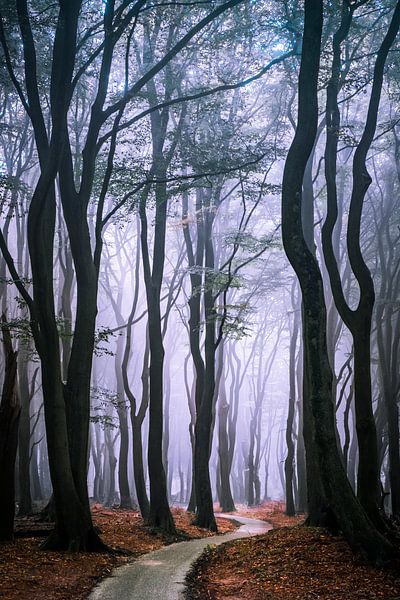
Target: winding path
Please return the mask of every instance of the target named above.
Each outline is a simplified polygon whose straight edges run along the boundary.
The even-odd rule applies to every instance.
[[[273,526],[263,521],[234,515],[220,514],[218,516],[230,519],[242,524],[236,531],[222,535],[175,543],[144,555],[134,563],[114,569],[110,577],[102,581],[91,593],[88,600],[182,600],[185,587],[184,580],[193,563],[208,545],[219,545],[228,541],[261,534],[270,530]]]

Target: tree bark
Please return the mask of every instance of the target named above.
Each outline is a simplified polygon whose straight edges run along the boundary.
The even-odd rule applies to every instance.
[[[368,515],[381,530],[385,529],[379,510],[380,500],[380,479],[375,421],[372,408],[370,339],[372,315],[375,298],[374,286],[371,275],[362,255],[360,244],[360,234],[362,210],[367,191],[372,181],[366,166],[366,158],[375,134],[385,65],[387,56],[399,30],[400,22],[400,4],[397,3],[388,31],[379,49],[374,69],[373,81],[366,122],[363,134],[354,154],[353,165],[353,183],[347,229],[347,243],[350,265],[359,285],[360,299],[357,307],[354,311],[349,307],[344,296],[340,275],[332,243],[332,237],[338,214],[336,180],[336,170],[338,139],[340,127],[340,113],[338,105],[338,97],[341,63],[341,44],[346,37],[350,27],[355,7],[343,1],[341,24],[334,36],[332,72],[327,91],[327,136],[325,154],[325,172],[327,184],[328,210],[322,233],[323,250],[335,303],[342,318],[352,334],[354,343],[354,392],[359,460],[357,483],[357,495]]]
[[[323,16],[323,4],[321,0],[305,0],[305,16],[303,42],[299,79],[298,122],[294,139],[290,147],[284,169],[282,192],[282,229],[284,249],[297,275],[302,290],[305,358],[308,370],[308,382],[316,451],[321,479],[329,507],[353,550],[360,552],[376,563],[385,562],[393,553],[392,547],[375,528],[354,496],[343,467],[336,443],[335,427],[332,403],[332,374],[329,362],[326,340],[326,310],[321,272],[305,241],[301,221],[301,206],[302,184],[305,167],[313,146],[317,130],[318,110],[317,92]]]
[[[21,340],[19,344],[18,359],[18,383],[21,407],[19,427],[18,455],[19,479],[19,507],[18,514],[22,516],[31,514],[32,510],[32,501],[30,485],[30,444],[31,438],[30,415],[30,401],[31,401],[28,377],[28,365],[27,340]]]
[[[5,361],[3,386],[0,407],[0,528],[0,541],[8,541],[13,540],[14,530],[15,500],[15,468],[18,440],[18,427],[21,407],[17,393],[17,352],[13,350],[11,336],[4,313],[1,318],[4,356]]]
[[[166,480],[162,459],[163,417],[163,375],[164,353],[161,326],[160,296],[165,255],[165,236],[167,203],[166,184],[156,184],[156,205],[155,228],[153,256],[153,267],[150,266],[147,232],[147,225],[146,206],[142,200],[140,208],[141,230],[141,244],[148,313],[150,357],[149,432],[148,461],[150,484],[150,509],[148,519],[149,524],[161,529],[167,533],[175,533],[175,528],[167,497]],[[160,167],[163,162],[162,157],[158,157],[158,168],[155,173],[158,179],[165,180],[165,171]]]

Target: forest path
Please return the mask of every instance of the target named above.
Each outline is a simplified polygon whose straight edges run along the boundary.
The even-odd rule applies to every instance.
[[[91,593],[87,600],[183,600],[184,584],[185,578],[191,567],[208,545],[219,545],[237,539],[262,534],[272,529],[272,525],[264,521],[230,514],[218,514],[219,517],[223,517],[242,524],[236,531],[223,535],[175,543],[144,555],[134,563],[114,569],[110,577],[102,581]]]

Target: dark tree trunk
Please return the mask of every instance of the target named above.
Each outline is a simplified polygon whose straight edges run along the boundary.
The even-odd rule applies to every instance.
[[[147,332],[146,337],[146,341],[141,379],[142,383],[142,397],[140,407],[137,415],[134,419],[132,424],[134,441],[133,453],[134,473],[137,496],[142,515],[145,520],[149,517],[150,505],[147,494],[145,471],[143,461],[143,448],[142,435],[143,423],[149,404],[149,352],[150,354],[148,334]]]
[[[211,237],[212,233],[213,217],[210,210],[204,211],[205,205],[210,206],[211,191],[196,190],[197,237],[196,251],[194,254],[189,229],[184,227],[184,234],[188,258],[189,267],[193,269],[190,275],[191,283],[191,295],[189,301],[189,335],[190,347],[196,372],[195,393],[196,422],[194,428],[193,484],[188,510],[196,507],[196,524],[216,532],[216,523],[213,511],[213,503],[209,470],[215,382],[215,324],[214,301],[211,279],[206,277],[204,297],[205,309],[205,362],[201,354],[200,345],[201,285],[203,280],[199,271],[205,259],[205,266],[212,271],[214,267],[214,261],[212,241]],[[184,196],[183,219],[187,218],[187,196]],[[204,197],[208,192],[208,199],[203,203]],[[198,268],[196,272],[194,266]]]
[[[311,412],[303,417],[314,423],[314,444],[322,483],[330,509],[352,548],[377,563],[388,559],[392,552],[391,546],[375,528],[354,496],[348,480],[337,448],[332,400],[332,372],[329,364],[326,340],[326,313],[323,284],[319,268],[304,239],[301,220],[301,206],[302,184],[305,167],[313,146],[317,130],[318,108],[317,91],[321,43],[323,4],[321,0],[305,0],[305,20],[299,81],[298,122],[294,139],[290,147],[285,165],[282,190],[282,232],[285,251],[298,277],[303,296],[303,329],[305,357],[308,373],[308,387]]]
[[[129,440],[127,410],[125,406],[118,408],[118,414],[120,430],[120,444],[118,464],[118,483],[120,495],[120,508],[128,509],[132,508],[132,503],[130,495],[130,491],[128,477],[128,462]]]
[[[56,530],[43,546],[74,549],[99,547],[91,521],[88,502],[83,505],[81,490],[77,489],[74,477],[76,471],[73,465],[73,449],[69,449],[68,428],[60,362],[59,339],[55,314],[53,280],[53,261],[55,218],[55,196],[54,183],[60,164],[67,125],[67,118],[75,60],[78,17],[82,3],[78,0],[60,4],[52,55],[50,91],[51,135],[49,140],[40,101],[36,67],[36,51],[26,0],[18,0],[17,5],[18,20],[23,44],[26,88],[29,105],[29,116],[33,126],[40,167],[40,175],[33,194],[28,213],[28,242],[33,284],[33,299],[21,283],[12,260],[6,248],[1,248],[16,284],[30,311],[32,332],[41,361],[42,371],[42,380],[49,461],[56,511]],[[86,471],[86,452],[85,459],[85,475]]]
[[[28,377],[28,358],[26,350],[26,341],[21,341],[19,345],[18,374],[19,393],[21,406],[21,410],[19,426],[18,454],[19,480],[19,506],[18,515],[29,515],[32,511],[32,501],[30,485],[30,442],[31,438],[30,415],[30,393]]]
[[[191,294],[189,300],[189,336],[190,348],[195,370],[195,407],[191,411],[191,420],[190,429],[193,455],[192,459],[193,469],[192,485],[188,509],[189,512],[194,512],[196,508],[196,485],[195,481],[196,443],[196,423],[197,417],[204,391],[205,365],[200,349],[201,300],[201,293],[202,277],[199,270],[203,267],[204,253],[204,223],[202,211],[202,201],[201,190],[196,190],[196,228],[197,232],[196,251],[193,251],[193,246],[188,225],[184,225],[183,229],[189,267],[190,269]],[[183,198],[182,216],[183,222],[187,222],[188,218],[188,196],[184,193]]]
[[[143,519],[147,520],[149,513],[149,502],[146,489],[146,483],[145,472],[143,462],[143,451],[142,428],[144,419],[148,408],[149,398],[149,346],[148,331],[146,328],[146,340],[143,359],[143,364],[141,377],[142,385],[142,395],[139,409],[137,411],[137,402],[129,383],[128,370],[129,362],[131,355],[133,321],[137,307],[139,295],[140,251],[141,244],[140,231],[140,219],[138,216],[137,221],[137,235],[135,265],[134,274],[135,286],[130,314],[128,318],[126,330],[126,342],[121,367],[121,371],[124,391],[129,401],[133,443],[133,466],[136,494],[141,514]],[[144,201],[147,197],[150,190],[146,190]]]
[[[213,401],[214,395],[214,360],[215,358],[214,349],[206,351],[206,379],[203,396],[200,409],[197,414],[195,430],[195,462],[194,466],[195,476],[196,506],[196,524],[200,527],[206,528],[212,531],[217,531],[217,527],[214,515],[210,476],[209,471],[209,465],[211,438]],[[207,369],[207,360],[209,361]]]
[[[332,243],[332,237],[338,214],[336,180],[336,168],[340,115],[338,100],[341,64],[341,44],[346,39],[351,23],[355,7],[343,1],[341,24],[334,36],[332,74],[328,84],[326,112],[327,132],[325,155],[325,171],[327,186],[328,210],[322,233],[323,250],[335,303],[341,316],[353,336],[354,348],[354,393],[359,460],[357,483],[357,496],[370,518],[383,531],[385,526],[379,513],[380,495],[380,478],[377,446],[376,427],[372,408],[370,339],[372,314],[375,298],[374,286],[371,275],[362,255],[360,242],[361,217],[365,197],[372,180],[366,166],[367,155],[375,134],[386,59],[400,27],[400,3],[396,6],[388,31],[379,49],[374,69],[373,81],[366,122],[362,137],[354,153],[353,166],[353,183],[347,229],[347,243],[350,265],[359,286],[360,296],[359,304],[355,310],[350,309],[345,299],[340,275]]]
[[[122,357],[123,347],[122,349],[123,340],[121,336],[117,343],[117,350],[115,360],[115,372],[117,384],[117,390],[118,400],[117,413],[119,422],[120,436],[120,445],[118,461],[118,484],[120,495],[120,508],[128,509],[132,507],[128,477],[128,463],[129,437],[127,408],[125,401],[124,386],[122,372]]]
[[[350,445],[349,449],[347,470],[348,476],[349,481],[355,494],[356,492],[356,475],[358,463],[358,453],[357,438],[356,434],[355,425],[354,403],[351,401],[350,408],[352,416],[352,432]]]
[[[133,417],[132,429],[133,431],[133,454],[134,474],[136,493],[141,514],[144,520],[148,519],[150,507],[146,489],[145,475],[144,471],[143,458],[142,426],[138,417]]]
[[[296,456],[296,468],[298,490],[296,507],[298,512],[303,513],[306,511],[307,503],[307,479],[306,460],[303,430],[303,403],[301,397],[297,404],[298,420]]]
[[[141,201],[140,209],[141,227],[141,244],[148,313],[150,360],[149,376],[150,380],[149,409],[148,463],[150,483],[150,509],[148,519],[149,524],[168,533],[175,533],[175,528],[167,497],[166,480],[162,459],[163,417],[163,377],[164,351],[162,339],[160,303],[160,296],[165,255],[165,239],[167,204],[166,184],[156,184],[156,205],[155,230],[153,256],[153,265],[151,269],[149,254],[147,234],[147,221],[145,201]],[[163,157],[157,156],[158,169],[156,171],[157,179],[165,180],[165,170],[159,166],[163,163]]]
[[[62,365],[62,370],[63,380],[67,380],[68,366],[71,354],[72,340],[73,335],[72,328],[72,301],[73,293],[74,273],[71,253],[68,240],[62,237],[59,241],[60,247],[59,251],[60,257],[59,261],[62,269],[63,277],[63,281],[61,295],[61,314],[62,320],[60,325],[61,329]],[[64,231],[64,227],[60,224],[61,231]]]
[[[377,342],[379,361],[379,370],[382,392],[386,415],[388,450],[388,480],[390,484],[391,511],[393,516],[400,517],[400,447],[398,395],[396,391],[400,388],[400,375],[398,365],[400,330],[400,317],[395,308],[400,286],[400,276],[393,255],[394,251],[391,247],[392,241],[387,233],[387,250],[386,254],[383,242],[383,230],[389,232],[388,219],[394,207],[391,199],[390,203],[378,234],[381,269],[381,283],[379,296],[381,300],[377,305],[375,318],[377,334]],[[381,464],[384,454],[377,446]],[[390,188],[387,192],[392,199],[394,190]]]
[[[15,468],[18,439],[18,427],[21,409],[16,387],[17,375],[17,352],[13,350],[10,332],[8,328],[6,319],[3,313],[2,320],[2,332],[5,363],[4,370],[4,377],[0,408],[0,526],[0,541],[9,541],[13,539],[13,535],[15,508]]]
[[[381,518],[378,512],[380,504],[380,479],[377,442],[376,426],[373,413],[371,391],[371,376],[370,367],[371,363],[370,342],[370,323],[363,335],[359,335],[354,332],[354,387],[355,409],[355,420],[358,444],[359,458],[357,477],[357,496],[370,518],[380,527]]]
[[[307,523],[316,526],[325,526],[327,522],[327,504],[320,475],[315,443],[315,438],[310,395],[309,376],[309,368],[306,348],[303,346],[302,359],[302,428],[305,457],[307,504]],[[314,237],[314,199],[312,171],[315,147],[315,139],[312,150],[305,166],[302,183],[301,219],[302,231],[307,248],[315,259],[316,253],[316,247]],[[302,305],[302,330],[304,339],[304,309]]]
[[[170,429],[170,398],[171,394],[170,375],[170,366],[168,358],[164,365],[165,392],[163,423],[163,463],[167,485],[167,495],[169,502],[171,499],[172,469],[172,467],[169,462]]]
[[[393,516],[397,518],[400,516],[400,468],[399,445],[399,411],[397,402],[395,397],[391,396],[387,399],[388,436],[389,456],[389,476],[391,500],[391,508]]]
[[[149,372],[150,382],[148,462],[150,483],[150,511],[148,521],[152,525],[170,533],[175,531],[172,516],[168,504],[165,474],[162,461],[163,413],[162,407],[163,391],[163,370],[164,350],[162,344],[160,326],[161,319],[159,301],[156,291],[152,285],[148,290],[149,333],[150,347],[150,367]]]
[[[353,399],[353,387],[351,384],[348,396],[346,402],[344,413],[344,432],[345,434],[343,448],[343,460],[344,466],[347,472],[349,471],[349,463],[350,459],[349,452],[351,440],[350,422],[351,408],[352,403]]]
[[[189,353],[185,359],[184,368],[184,376],[186,393],[190,415],[189,432],[191,448],[191,464],[189,461],[188,471],[187,486],[188,504],[187,508],[188,512],[194,513],[196,508],[195,495],[194,470],[194,453],[195,443],[194,430],[196,418],[195,393],[195,382],[193,382],[191,387],[189,386],[187,369],[189,360],[191,354]]]

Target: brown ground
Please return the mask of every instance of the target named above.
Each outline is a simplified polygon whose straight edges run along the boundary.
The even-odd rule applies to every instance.
[[[42,551],[38,547],[42,538],[38,537],[17,538],[13,543],[0,545],[0,600],[82,600],[86,597],[98,579],[108,576],[113,567],[132,560],[137,556],[159,548],[170,541],[153,534],[144,525],[138,512],[105,508],[97,504],[93,508],[93,514],[96,525],[101,529],[103,541],[112,547],[117,547],[133,553],[129,556],[83,553],[76,554]],[[206,537],[212,533],[191,525],[191,516],[181,509],[173,509],[174,519],[178,529],[192,538]],[[218,519],[218,526],[221,533],[233,530],[236,526],[224,519]],[[28,520],[17,523],[19,529],[38,528]]]
[[[304,520],[304,515],[300,515],[293,517],[287,517],[285,514],[285,503],[281,501],[273,501],[269,502],[265,502],[259,506],[251,507],[244,505],[236,504],[237,514],[256,519],[264,520],[272,524],[274,528],[290,526],[302,523]],[[234,516],[235,513],[230,513]]]
[[[240,513],[270,521],[277,529],[257,538],[240,540],[209,550],[202,560],[195,567],[189,577],[189,591],[187,597],[193,600],[359,600],[400,600],[400,569],[393,569],[383,571],[364,565],[354,557],[343,538],[330,536],[322,529],[301,527],[301,517],[288,518],[282,513],[283,505],[279,503],[269,503],[255,509],[240,507]]]

